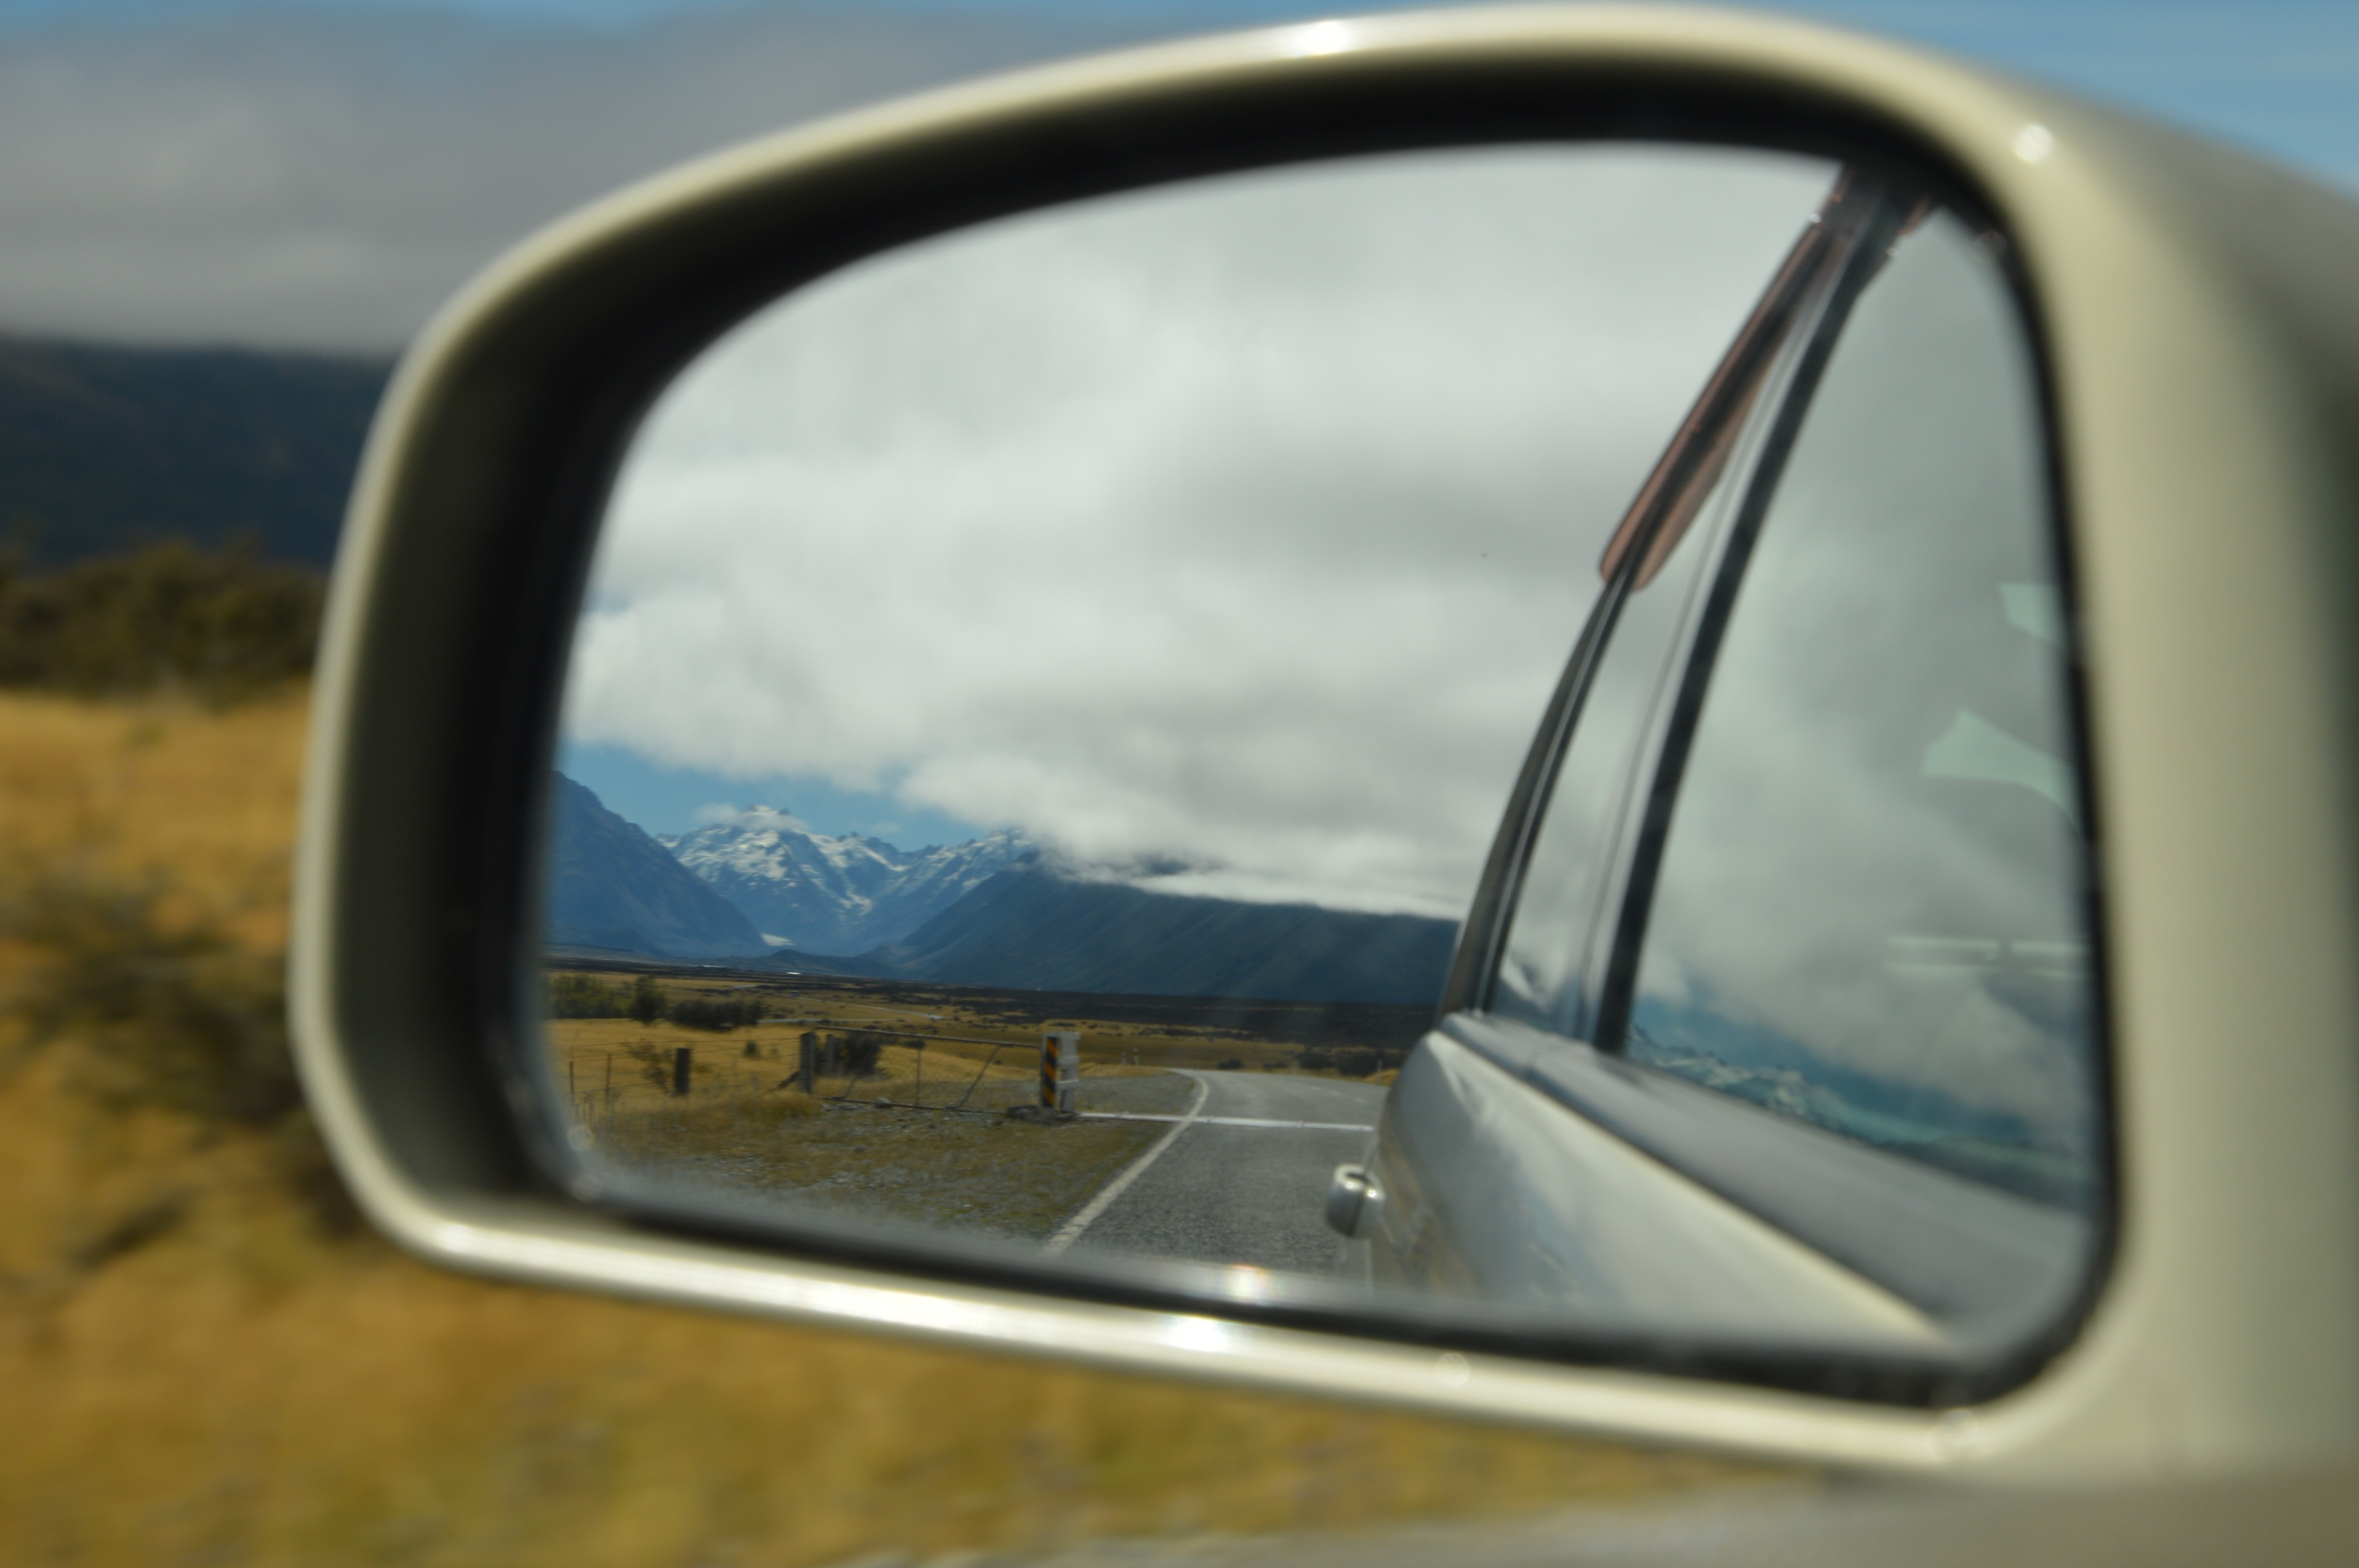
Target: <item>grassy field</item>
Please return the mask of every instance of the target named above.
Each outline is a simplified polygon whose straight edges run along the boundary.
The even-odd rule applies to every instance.
[[[861,1030],[935,1040],[951,1051],[976,1061],[995,1048],[1036,1051],[1046,1029],[1081,1030],[1085,1070],[1097,1072],[1135,1061],[1160,1067],[1237,1068],[1367,1077],[1338,1068],[1339,1057],[1357,1047],[1380,1046],[1386,1061],[1399,1054],[1430,1026],[1430,1007],[1288,1002],[1243,1005],[1231,998],[1105,996],[843,977],[782,977],[751,969],[710,973],[711,965],[669,965],[646,961],[588,966],[558,959],[550,966],[552,980],[568,977],[622,985],[644,974],[674,996],[752,997],[761,1002],[760,1039],[790,1040],[808,1028],[828,1032]],[[712,1035],[671,1029],[682,1043],[711,1042]]]
[[[796,1034],[758,1029],[715,1035],[622,1019],[562,1019],[550,1024],[556,1082],[604,1160],[690,1191],[792,1201],[795,1207],[951,1226],[968,1234],[1043,1239],[1165,1129],[1154,1123],[1015,1120],[1003,1113],[1038,1101],[1037,1045],[1006,1050],[955,1041],[886,1046],[869,1074],[819,1081],[817,1098],[795,1087]],[[1137,1108],[1176,1110],[1187,1101],[1187,1081],[1147,1069],[1112,1067],[1088,1081],[1136,1092],[1173,1088]],[[671,1051],[684,1047],[694,1056],[690,1094],[677,1097],[669,1085]]]
[[[0,1562],[66,1564],[819,1564],[891,1548],[925,1555],[1141,1533],[1275,1530],[1603,1502],[1760,1480],[1761,1473],[1708,1460],[919,1348],[893,1342],[488,1285],[421,1267],[381,1245],[323,1192],[300,1115],[123,1091],[102,1058],[142,1049],[136,999],[159,997],[202,1023],[210,992],[155,972],[165,957],[190,970],[279,951],[302,710],[296,695],[215,713],[160,701],[118,707],[0,695]],[[67,931],[116,932],[127,990],[102,993],[37,1046],[41,1003],[79,960]],[[31,918],[50,905],[89,916],[82,925]]]
[[[1044,1241],[1166,1129],[1158,1123],[1090,1120],[1091,1111],[1171,1116],[1186,1108],[1194,1086],[1172,1069],[1227,1069],[1338,1077],[1337,1056],[1375,1069],[1377,1052],[1333,1044],[1348,1035],[1315,1007],[1261,1020],[1277,1037],[1218,1018],[1190,1022],[1190,998],[1129,998],[1143,1018],[1099,1016],[1084,996],[1037,996],[918,983],[766,977],[752,970],[712,976],[704,965],[609,964],[597,970],[555,963],[551,993],[603,996],[603,1007],[620,1011],[636,985],[666,997],[666,1018],[563,1017],[549,1021],[546,1040],[552,1085],[597,1158],[690,1195],[763,1200],[782,1209],[948,1226],[966,1235]],[[1054,1029],[1081,1034],[1074,1119],[1017,1119],[1038,1104],[1041,1034]],[[738,1021],[701,1029],[676,1020],[677,1005],[715,1001],[743,1010]],[[877,1058],[856,1072],[840,1049],[864,1039]],[[804,1040],[813,1044],[813,1076],[806,1088],[799,1068]],[[1348,1074],[1387,1083],[1393,1069]]]

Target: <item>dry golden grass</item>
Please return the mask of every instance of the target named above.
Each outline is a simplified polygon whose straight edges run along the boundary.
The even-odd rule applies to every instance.
[[[979,1062],[991,1047],[973,1045],[975,1040],[1001,1043],[1013,1052],[1038,1051],[1043,1028],[1077,1029],[1082,1033],[1083,1073],[1111,1073],[1135,1060],[1148,1071],[1170,1068],[1218,1069],[1234,1064],[1244,1069],[1299,1072],[1298,1045],[1211,1029],[1174,1034],[1147,1026],[1080,1016],[1046,1020],[1038,1027],[1012,1028],[990,1013],[960,1006],[955,986],[923,986],[905,1001],[925,1000],[924,1009],[853,999],[824,988],[798,989],[791,981],[761,986],[776,1014],[791,1016],[790,1034],[807,1027],[970,1037],[962,1041],[936,1040],[933,1049],[965,1053]],[[707,981],[669,975],[663,982],[669,991],[736,992],[750,988],[743,981]],[[1314,1075],[1343,1076],[1324,1068]]]
[[[1039,1085],[1032,1057],[944,1041],[923,1052],[903,1046],[884,1047],[870,1075],[821,1081],[819,1099],[785,1086],[793,1069],[776,1035],[766,1043],[759,1029],[715,1036],[609,1019],[566,1019],[549,1025],[557,1082],[600,1156],[629,1170],[697,1190],[776,1201],[783,1205],[950,1226],[965,1233],[1045,1239],[1164,1129],[1146,1121],[1016,1121],[1002,1113],[1036,1103]],[[1187,1101],[1187,1081],[1146,1070],[1110,1069],[1104,1075],[1156,1080],[1130,1085],[1132,1108],[1175,1111]],[[669,1054],[682,1045],[694,1052],[690,1095],[673,1096]]]
[[[697,1030],[662,1022],[646,1026],[625,1018],[562,1018],[549,1023],[549,1059],[558,1089],[576,1098],[584,1115],[663,1101],[669,1094],[671,1051],[683,1046],[692,1051],[692,1079],[699,1092],[755,1093],[795,1075],[799,1060],[799,1029],[761,1026],[723,1032]],[[934,1040],[922,1051],[898,1041],[882,1046],[876,1068],[858,1081],[838,1076],[824,1078],[818,1086],[821,1097],[884,1098],[932,1106],[957,1105],[972,1092],[973,1103],[993,1110],[1038,1094],[1038,1040],[1025,1040],[999,1048],[965,1040]],[[1086,1061],[1080,1065],[1082,1079],[1159,1076],[1162,1067]],[[650,1077],[644,1061],[658,1061],[661,1072]]]
[[[226,917],[239,938],[262,950],[283,948],[287,932],[286,900],[303,737],[304,692],[299,689],[224,713],[169,699],[104,704],[0,692],[0,874],[12,881],[68,864],[95,874],[133,880],[155,877],[171,890],[182,914]]]
[[[1712,1461],[924,1349],[885,1341],[488,1285],[418,1266],[368,1237],[325,1232],[277,1180],[264,1136],[200,1129],[162,1111],[112,1112],[79,1097],[40,1059],[0,1085],[0,1556],[10,1563],[511,1564],[818,1563],[889,1546],[924,1553],[1171,1530],[1262,1531],[1609,1500],[1758,1476]],[[227,917],[258,946],[284,940],[283,898],[302,710],[295,697],[223,713],[0,697],[0,863],[10,874],[69,862],[111,875],[166,877],[187,909]],[[22,953],[0,954],[0,987],[21,976]]]

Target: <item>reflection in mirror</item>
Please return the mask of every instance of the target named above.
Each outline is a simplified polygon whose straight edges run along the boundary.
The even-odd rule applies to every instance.
[[[1723,640],[1656,887],[1629,1029],[1629,1053],[1918,1160],[2057,1208],[2085,1207],[2094,1181],[2095,1137],[2079,782],[2062,658],[2065,623],[2052,562],[2030,369],[1970,234],[1944,215],[1910,238],[1856,313],[1799,439]]]
[[[1468,1051],[1517,1059],[1527,1075],[1901,1301],[1945,1344],[2020,1344],[2060,1318],[2084,1280],[2100,1221],[2102,1140],[2083,819],[2034,371],[1987,235],[1903,200],[1887,203],[1898,243],[1864,250],[1853,274],[1864,286],[1803,396],[1756,412],[1713,507],[1621,607],[1538,831],[1483,1026],[1461,1025]],[[1536,1155],[1504,1178],[1493,1138],[1423,1184],[1424,1204],[1463,1267],[1493,1294],[1530,1277],[1551,1227],[1495,1218],[1501,1180],[1530,1185]],[[1669,1221],[1659,1216],[1643,1247],[1658,1257]]]
[[[1407,1311],[1440,1290],[1472,1312],[1465,1283],[1374,1259],[1408,1196],[1368,1178],[1403,1069],[1432,1050],[1435,1005],[1519,768],[1600,593],[1605,542],[1835,180],[1832,165],[1777,153],[1619,144],[1501,147],[1342,160],[1178,185],[1008,218],[866,260],[788,295],[715,343],[666,390],[626,456],[605,518],[568,678],[548,849],[546,1084],[588,1175],[610,1190],[750,1216],[785,1233],[1128,1278],[1162,1290]],[[1715,1332],[1924,1345],[1920,1319],[1881,1306],[1799,1326],[1722,1312]],[[1653,1297],[1588,1290],[1490,1303],[1555,1327],[1648,1325]],[[1545,1117],[1576,1112],[1516,1081]]]

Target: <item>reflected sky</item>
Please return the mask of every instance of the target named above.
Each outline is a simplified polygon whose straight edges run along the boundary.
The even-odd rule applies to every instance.
[[[1902,242],[1841,340],[1760,535],[1715,665],[1657,885],[1633,1020],[1631,1053],[1894,1149],[1987,1163],[1994,1145],[2085,1162],[2090,1149],[2092,1044],[2079,798],[2032,368],[2010,299],[1972,235],[1945,215]]]
[[[875,260],[816,285],[749,322],[685,373],[655,410],[618,483],[566,706],[567,739],[724,778],[810,778],[977,826],[1017,828],[1082,863],[1124,866],[1168,889],[1459,917],[1516,767],[1593,593],[1602,541],[1827,183],[1823,165],[1757,154],[1622,147],[1503,149],[1359,160],[1201,183],[1017,219]]]
[[[857,835],[879,839],[905,849],[972,841],[989,829],[898,800],[887,789],[850,789],[811,774],[733,777],[700,768],[668,766],[625,746],[574,743],[560,747],[558,770],[590,788],[608,808],[656,836],[677,836],[736,814],[743,808],[764,803],[788,811],[817,833],[832,836]]]

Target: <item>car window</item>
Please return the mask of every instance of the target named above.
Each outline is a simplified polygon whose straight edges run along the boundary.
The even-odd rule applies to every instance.
[[[1627,1057],[1838,1135],[2027,1197],[2079,1207],[2089,1199],[2095,1165],[2095,1051],[2084,807],[2068,677],[2068,646],[2029,351],[1999,272],[1966,225],[1939,214],[1900,243],[1837,345],[1764,519],[1736,593],[1708,678],[1657,866],[1636,871],[1622,941],[1644,931],[1623,1045]]]
[[[1802,261],[1827,241],[1847,255],[1850,231],[1886,197],[1840,180],[1729,351],[1729,357],[1608,546],[1598,570],[1608,582],[1568,669],[1571,735],[1542,734],[1538,747],[1563,746],[1541,787],[1546,798],[1508,900],[1509,920],[1485,1003],[1492,1013],[1583,1040],[1595,1033],[1613,921],[1627,866],[1626,836],[1676,696],[1675,656],[1690,643],[1712,567],[1751,490],[1780,406],[1820,329],[1780,321],[1789,308],[1807,322],[1826,320],[1836,272],[1822,269],[1833,251]],[[1672,472],[1691,458],[1701,465],[1683,479]],[[1734,399],[1717,412],[1708,411],[1723,395]]]
[[[1658,730],[1668,661],[1691,610],[1711,530],[1694,527],[1681,539],[1654,580],[1644,588],[1602,603],[1594,613],[1611,636],[1600,654],[1534,843],[1490,1001],[1491,1010],[1576,1038],[1587,1039],[1593,1026],[1599,969],[1592,938],[1610,890],[1620,822],[1626,818],[1647,735]],[[1723,477],[1722,492],[1740,488]],[[1724,494],[1707,506],[1724,506]]]

